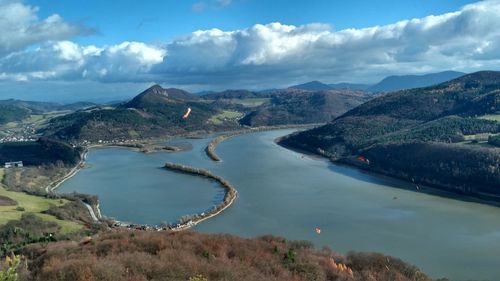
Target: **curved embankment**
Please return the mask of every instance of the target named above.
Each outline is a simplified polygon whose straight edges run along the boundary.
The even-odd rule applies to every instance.
[[[206,146],[205,151],[208,157],[214,161],[218,162],[222,161],[220,157],[216,154],[215,150],[217,145],[222,142],[230,138],[243,134],[259,132],[275,130],[283,129],[298,128],[307,128],[317,126],[323,124],[305,124],[301,125],[282,125],[272,126],[258,127],[246,129],[241,130],[221,135],[215,138]]]
[[[200,169],[184,165],[175,163],[167,162],[164,167],[171,170],[195,175],[209,178],[216,181],[226,190],[224,200],[219,204],[209,211],[194,215],[190,220],[181,222],[181,223],[173,227],[172,230],[177,231],[184,230],[189,228],[197,224],[202,221],[217,215],[223,211],[227,208],[233,203],[237,196],[237,191],[227,180],[222,177],[212,174],[209,170]]]
[[[65,176],[52,182],[48,184],[45,188],[46,193],[50,193],[53,192],[61,185],[66,181],[78,173],[84,166],[88,151],[88,149],[84,149],[86,150],[81,154],[80,159],[77,165],[70,170]],[[98,223],[101,216],[99,205],[99,203],[91,205],[84,203],[89,212],[89,214],[94,222]]]

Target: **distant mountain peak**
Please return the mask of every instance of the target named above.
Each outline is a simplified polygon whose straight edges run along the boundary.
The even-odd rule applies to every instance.
[[[330,90],[333,88],[328,85],[316,80],[309,82],[289,87],[289,89],[298,89],[302,90],[315,91]]]
[[[378,83],[367,89],[373,92],[390,92],[402,90],[406,89],[419,88],[431,86],[446,82],[455,79],[464,75],[466,75],[466,73],[459,72],[455,71],[445,71],[441,72],[419,75],[395,75],[389,76],[383,79]]]
[[[140,94],[156,94],[168,96],[167,90],[163,88],[158,84],[155,84],[147,89],[142,93]]]

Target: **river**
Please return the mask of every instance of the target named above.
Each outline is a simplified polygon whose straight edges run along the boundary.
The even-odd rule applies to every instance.
[[[211,139],[179,139],[169,144],[190,144],[193,149],[184,152],[143,154],[122,148],[106,148],[92,149],[88,155],[86,167],[62,185],[58,192],[76,191],[100,196],[102,214],[124,221],[151,224],[176,221],[182,215],[198,213],[208,209],[223,198],[223,190],[210,180],[173,172],[160,168],[168,161],[204,168],[229,180],[240,193],[234,204],[220,215],[197,225],[196,231],[211,233],[229,233],[247,237],[269,234],[277,235],[296,240],[310,240],[318,247],[327,246],[340,253],[351,251],[375,251],[396,256],[419,267],[433,277],[447,277],[453,280],[497,280],[500,273],[500,208],[441,197],[413,191],[414,187],[406,182],[370,174],[349,167],[339,166],[320,158],[302,155],[276,145],[273,140],[294,130],[280,130],[242,135],[225,141],[217,146],[217,154],[224,160],[220,164],[212,161],[204,154],[204,148]],[[320,236],[314,232],[315,226],[322,229]]]

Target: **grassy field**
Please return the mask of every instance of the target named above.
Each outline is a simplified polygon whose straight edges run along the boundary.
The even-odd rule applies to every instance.
[[[230,102],[236,104],[240,104],[246,107],[256,107],[261,105],[269,101],[271,99],[267,98],[249,98],[247,99],[231,99]]]
[[[485,115],[478,118],[482,119],[491,120],[495,121],[500,122],[500,114],[491,114],[489,115]]]
[[[243,115],[243,113],[236,111],[223,111],[222,113],[212,116],[209,120],[210,123],[215,124],[220,124],[224,122],[225,121],[232,120],[236,120],[242,117]]]
[[[77,231],[82,229],[83,225],[73,222],[60,220],[51,215],[43,214],[42,212],[48,209],[52,206],[60,206],[66,204],[68,200],[53,199],[49,199],[20,192],[7,191],[4,186],[0,183],[0,195],[7,197],[17,202],[17,206],[0,206],[0,225],[4,224],[11,220],[19,220],[23,213],[31,212],[46,221],[51,221],[57,223],[61,228],[61,233],[65,234]],[[0,167],[0,181],[4,178],[4,169]]]

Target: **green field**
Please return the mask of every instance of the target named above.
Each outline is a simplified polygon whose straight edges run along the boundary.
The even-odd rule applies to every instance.
[[[81,230],[83,226],[77,223],[69,221],[60,220],[51,215],[41,213],[47,210],[52,206],[61,206],[67,203],[69,201],[62,199],[49,199],[20,192],[9,191],[0,183],[0,195],[10,198],[17,202],[17,206],[0,206],[0,226],[11,220],[19,220],[23,213],[33,213],[45,221],[49,221],[57,223],[61,228],[61,233],[65,234]],[[0,181],[3,180],[5,170],[0,167]],[[23,212],[21,208],[25,208]]]
[[[236,120],[242,117],[244,114],[240,112],[236,111],[223,111],[222,113],[212,116],[209,120],[210,123],[218,125],[218,124],[222,124],[225,121],[232,120]]]
[[[267,98],[249,98],[247,99],[233,99],[229,100],[231,103],[238,104],[242,105],[246,107],[257,107],[269,101],[271,99]]]
[[[490,115],[485,115],[478,118],[483,119],[490,120],[500,122],[500,114],[488,114]]]

